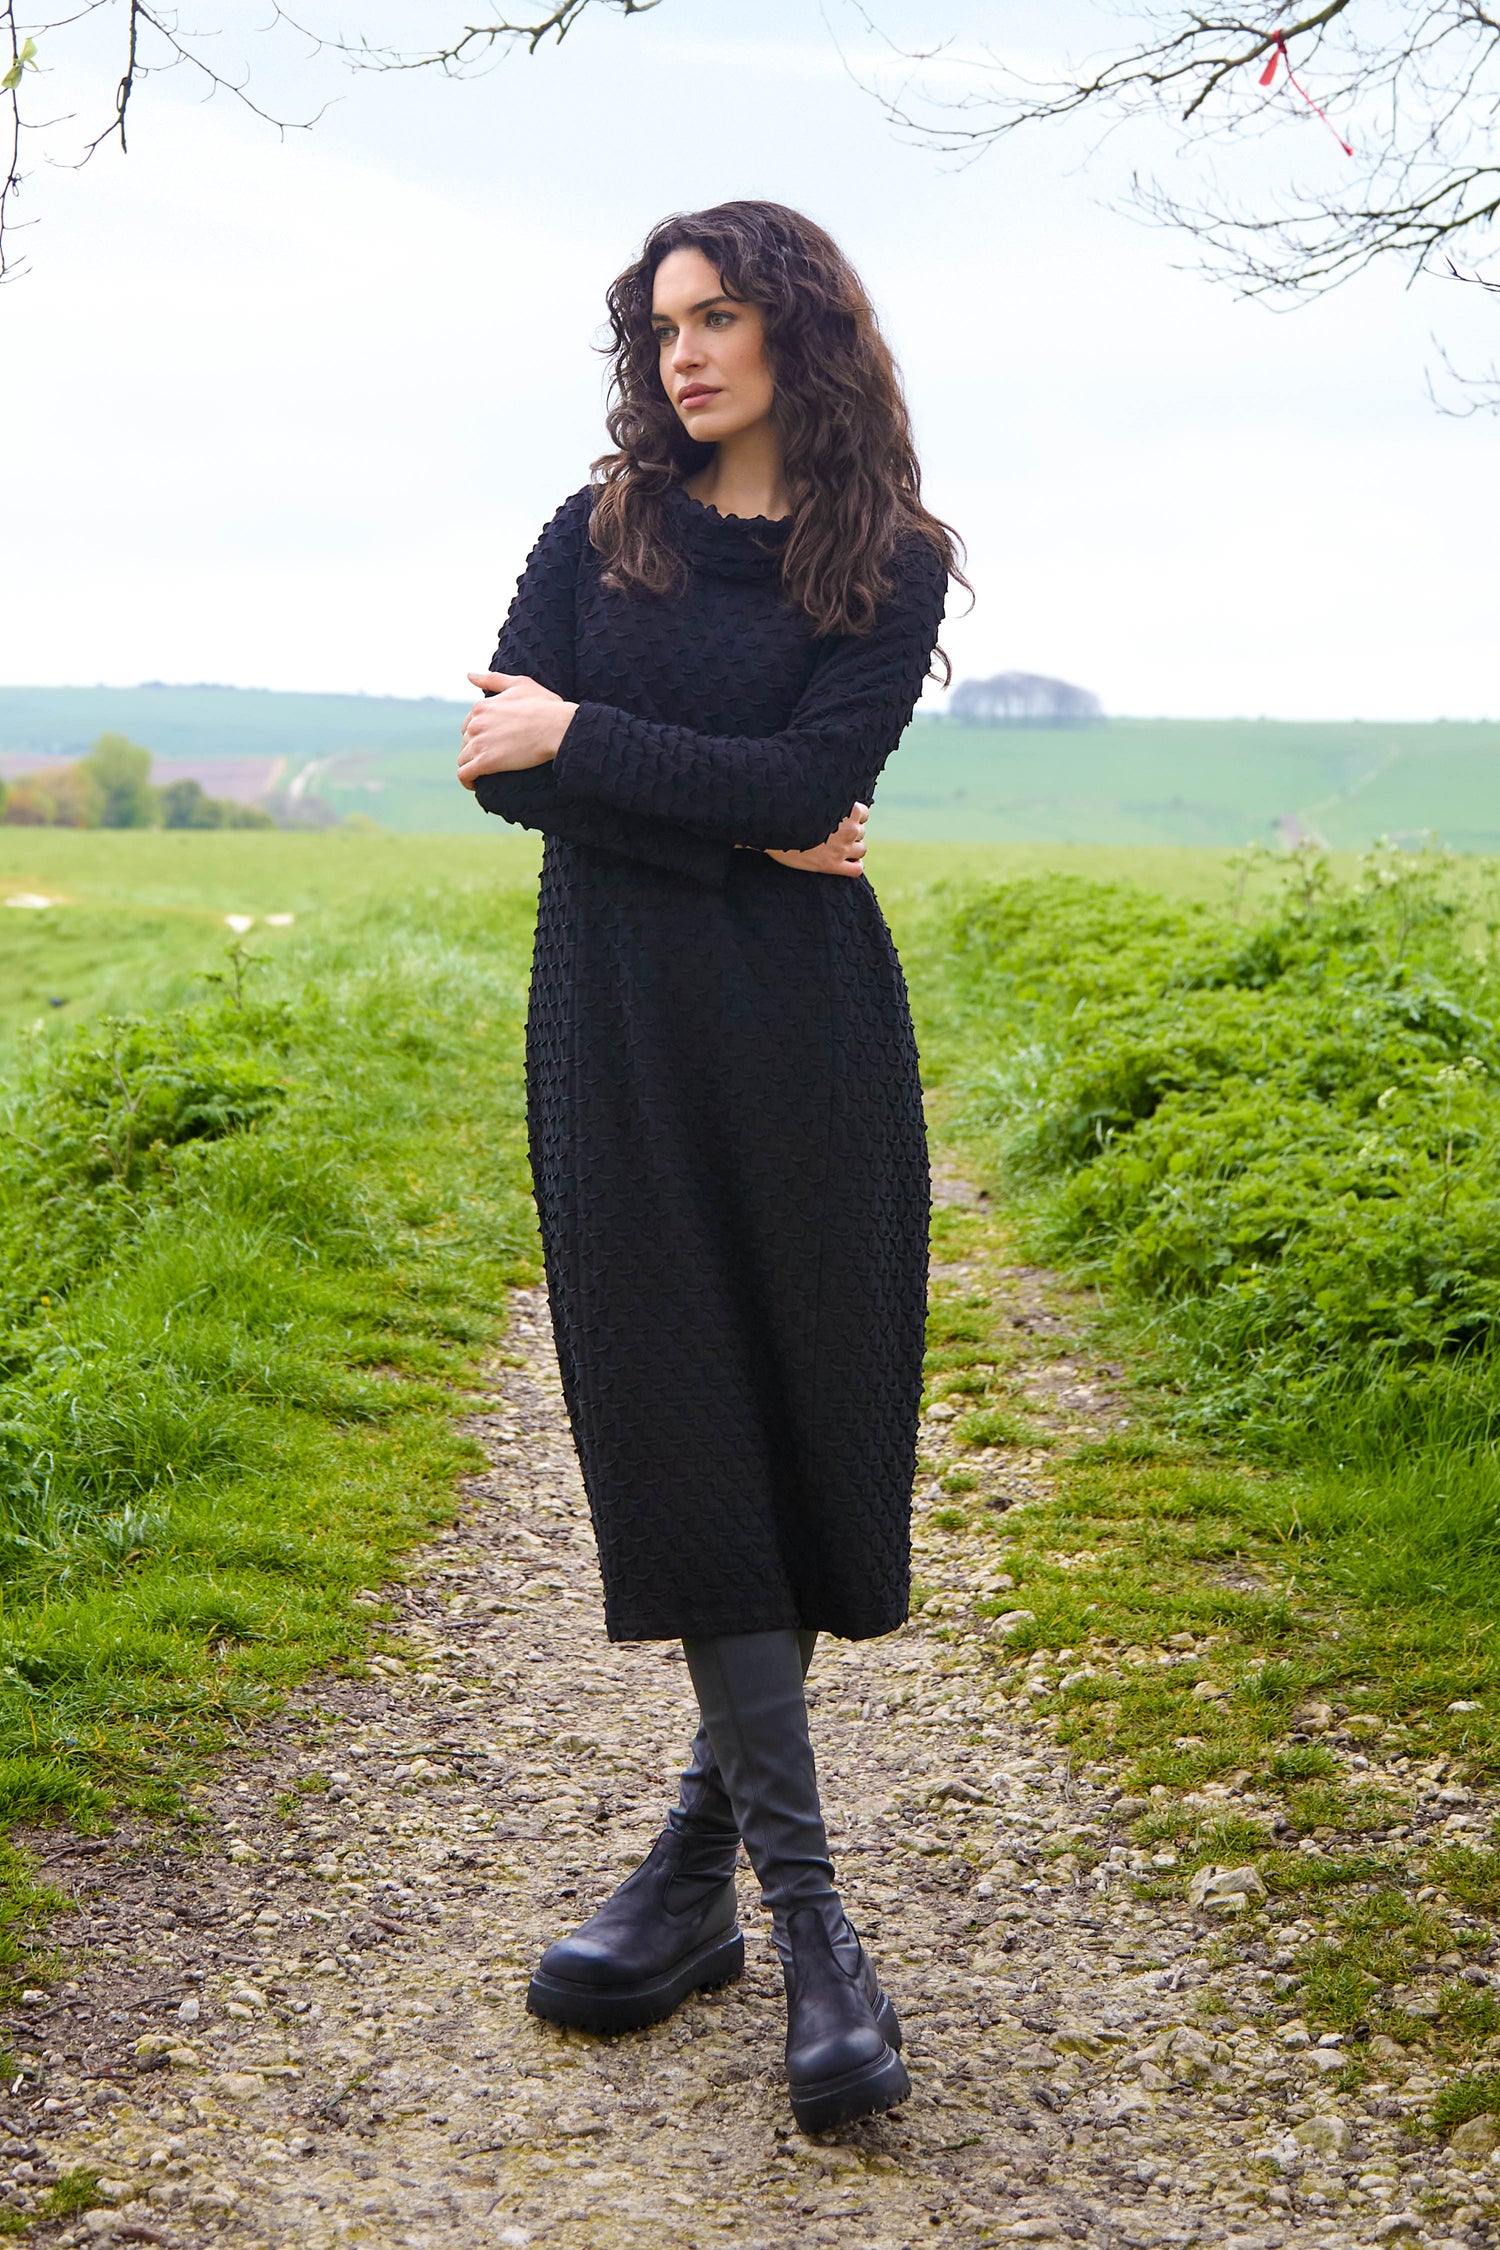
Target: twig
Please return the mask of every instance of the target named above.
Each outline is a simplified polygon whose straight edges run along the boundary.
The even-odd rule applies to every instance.
[[[507,13],[486,24],[466,24],[456,38],[438,46],[407,52],[395,47],[373,46],[362,38],[356,41],[334,40],[322,42],[359,68],[387,71],[406,71],[437,68],[447,75],[459,75],[492,59],[497,48],[522,47],[532,55],[549,39],[558,45],[595,0],[559,0],[559,4],[532,20],[518,20]],[[614,7],[625,16],[644,14],[659,4],[659,0],[597,0],[597,4]]]
[[[1184,135],[1201,143],[1285,125],[1280,72],[1268,86],[1265,62],[1283,56],[1336,113],[1362,112],[1355,185],[1290,186],[1269,204],[1183,198],[1149,177],[1132,181],[1131,197],[1149,217],[1186,233],[1200,245],[1208,265],[1246,294],[1296,299],[1322,293],[1381,259],[1394,258],[1419,274],[1457,242],[1487,245],[1500,211],[1500,163],[1493,152],[1500,121],[1500,12],[1479,0],[1433,0],[1401,10],[1377,12],[1372,0],[1334,0],[1296,14],[1281,0],[1221,13],[1159,2],[1143,9],[1151,29],[1138,44],[1070,75],[1040,82],[988,58],[972,64],[973,82],[956,95],[941,95],[919,71],[897,97],[867,87],[900,131],[947,154],[971,159],[1023,127],[1082,115],[1113,120],[1164,113]]]
[[[180,29],[177,16],[162,13],[148,0],[126,0],[122,63],[109,121],[87,138],[70,168],[82,169],[106,142],[117,139],[122,150],[128,150],[127,123],[138,87],[153,71],[185,66],[204,82],[210,94],[225,93],[280,134],[310,129],[326,111],[325,103],[310,118],[290,119],[274,115],[250,96],[247,74],[236,78],[215,68],[192,43],[200,34]],[[72,8],[34,23],[23,37],[17,15],[17,0],[0,0],[0,101],[4,106],[0,145],[0,283],[18,277],[26,268],[10,247],[17,222],[13,214],[24,185],[24,136],[72,121],[65,117],[39,121],[27,115],[23,95],[31,78],[44,76],[48,35],[73,27],[116,4],[116,0],[76,0]],[[152,58],[152,42],[160,59]]]

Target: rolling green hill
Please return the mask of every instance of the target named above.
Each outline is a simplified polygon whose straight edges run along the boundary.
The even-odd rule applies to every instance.
[[[333,755],[367,752],[423,755],[451,742],[452,729],[469,705],[434,698],[406,699],[357,695],[292,693],[211,685],[169,686],[150,684],[136,687],[41,688],[0,686],[0,752],[28,751],[76,757],[100,731],[121,731],[167,759],[289,756],[296,764]]]
[[[1500,723],[1397,724],[1115,719],[1093,727],[1042,730],[971,728],[931,721],[914,723],[880,786],[881,831],[898,838],[1239,847],[1252,838],[1273,841],[1277,822],[1294,820],[1338,848],[1360,848],[1384,834],[1417,841],[1428,830],[1455,849],[1500,851]]]
[[[879,832],[890,840],[1238,847],[1253,838],[1273,841],[1279,822],[1294,822],[1341,848],[1357,848],[1384,834],[1415,838],[1429,831],[1457,849],[1500,852],[1500,722],[1326,723],[1117,719],[1077,730],[982,728],[922,718],[913,724],[880,785]],[[123,731],[173,764],[222,765],[235,792],[296,781],[342,814],[359,811],[403,833],[472,833],[478,817],[452,776],[463,703],[204,687],[145,686],[125,689],[0,688],[0,765],[77,754],[105,729]]]

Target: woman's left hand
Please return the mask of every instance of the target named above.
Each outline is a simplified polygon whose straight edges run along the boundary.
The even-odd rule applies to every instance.
[[[465,720],[457,774],[463,786],[472,791],[478,778],[486,773],[522,770],[553,760],[578,707],[527,677],[487,673],[467,675],[476,688],[494,691],[475,704]]]
[[[858,879],[863,876],[863,861],[866,851],[865,834],[871,808],[857,802],[840,825],[822,845],[802,851],[768,850],[765,855],[792,869]]]

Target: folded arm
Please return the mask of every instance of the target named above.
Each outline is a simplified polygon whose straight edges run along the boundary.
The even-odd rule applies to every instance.
[[[947,578],[935,553],[913,539],[898,559],[893,590],[869,633],[830,643],[786,728],[770,736],[730,737],[645,719],[585,700],[570,718],[553,757],[560,798],[677,824],[719,842],[787,852],[815,847],[829,837],[857,800],[868,800],[876,778],[908,723],[927,674],[941,616]]]
[[[459,776],[487,808],[511,820],[723,882],[728,848],[755,848],[816,871],[858,873],[868,796],[910,718],[928,668],[942,612],[946,576],[934,552],[913,538],[898,559],[894,587],[868,634],[828,643],[786,729],[763,737],[726,736],[641,718],[612,706],[572,700],[572,613],[579,549],[568,582],[568,632],[547,642],[532,626],[544,578],[558,575],[546,547],[576,502],[562,510],[530,561],[490,673],[469,675],[486,694],[467,720]],[[587,517],[582,514],[574,537],[587,537]]]
[[[723,882],[726,846],[671,823],[558,795],[554,756],[578,708],[523,676],[473,673],[468,677],[485,695],[466,720],[458,774],[486,809],[572,840],[623,851],[707,881]],[[857,802],[825,840],[812,849],[766,852],[794,870],[857,878],[862,875],[869,807]]]
[[[485,812],[547,835],[653,864],[713,886],[722,886],[730,863],[727,847],[664,821],[578,800],[562,800],[551,760],[522,767],[468,772],[460,759],[460,776]],[[568,698],[573,685],[577,580],[587,537],[591,496],[587,489],[567,500],[546,527],[526,564],[490,666],[494,673],[523,676],[553,698]]]

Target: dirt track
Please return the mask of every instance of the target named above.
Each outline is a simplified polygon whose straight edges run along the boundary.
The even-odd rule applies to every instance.
[[[459,1527],[420,1558],[370,1679],[317,1683],[201,1793],[202,1852],[130,1831],[52,1861],[80,1904],[61,1930],[77,1971],[17,2018],[12,2041],[36,2065],[9,2105],[12,2200],[34,2205],[45,2179],[84,2165],[102,2176],[77,2217],[38,2223],[35,2240],[251,2245],[512,2246],[882,2250],[1030,2241],[1359,2245],[1385,2238],[1485,2242],[1491,2165],[1453,2162],[1445,2219],[1401,2129],[1421,2090],[1339,2098],[1312,2048],[1225,2029],[1267,2003],[1270,1967],[1207,1965],[1212,1933],[1187,1906],[1134,1900],[1119,1790],[1084,1787],[1026,1696],[996,1681],[994,1632],[970,1607],[1003,1587],[980,1539],[930,1527],[942,1424],[930,1425],[918,1565],[939,1599],[885,1643],[820,1648],[811,1683],[815,1734],[845,1895],[902,2010],[915,2093],[906,2109],[819,2145],[794,2132],[781,2088],[779,1974],[747,1877],[742,1886],[750,1965],[743,1983],[688,2005],[672,2023],[612,2042],[557,2031],[523,2013],[528,1966],[557,1928],[582,1917],[650,1844],[694,1719],[685,1665],[662,1647],[611,1648],[602,1637],[593,1551],[539,1295],[521,1300],[512,1343],[528,1364],[497,1371],[491,1409],[474,1424],[492,1458]],[[1108,1385],[1052,1357],[1034,1370],[1033,1400],[1062,1427],[1110,1413]],[[985,1465],[997,1502],[1023,1506],[1045,1477],[1044,1456],[1010,1453]],[[1021,1317],[1057,1332],[1036,1276],[1009,1276]],[[1046,1852],[1071,1841],[1115,1852],[1096,1873]],[[1213,2023],[1194,2004],[1209,1984],[1226,2005]]]

